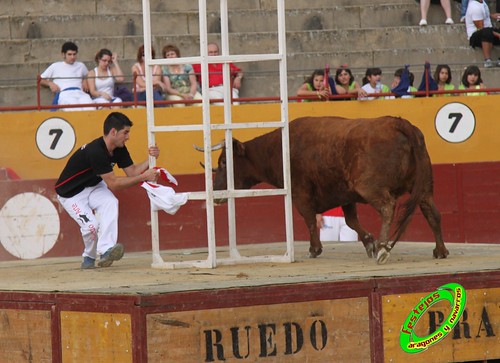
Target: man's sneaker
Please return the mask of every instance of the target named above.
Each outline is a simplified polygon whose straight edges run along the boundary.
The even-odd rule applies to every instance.
[[[122,244],[118,243],[117,244],[106,251],[101,257],[98,263],[99,268],[100,267],[107,267],[111,266],[113,262],[119,260],[123,257],[124,253],[124,247]]]
[[[484,63],[484,67],[487,68],[489,68],[493,67],[494,64],[493,63],[491,59],[486,59]]]
[[[87,256],[84,256],[83,261],[80,268],[83,269],[95,269],[95,259],[92,258]]]

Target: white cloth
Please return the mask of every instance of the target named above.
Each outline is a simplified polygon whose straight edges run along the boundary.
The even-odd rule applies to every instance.
[[[72,64],[61,61],[51,64],[41,75],[41,79],[50,79],[57,85],[58,85],[61,91],[68,88],[77,88],[82,89],[82,79],[88,76],[88,71],[86,67],[83,63],[76,61]]]
[[[346,224],[344,217],[326,216],[322,216],[323,221],[323,225],[320,231],[320,242],[337,241],[358,241],[358,234]]]
[[[142,182],[141,186],[146,190],[151,202],[152,209],[156,211],[162,210],[169,214],[174,215],[179,209],[183,205],[187,202],[190,193],[177,193],[170,187],[151,182]],[[156,167],[159,173],[161,178],[175,185],[179,185],[177,181],[165,168]]]
[[[118,236],[118,200],[108,188],[105,182],[103,180],[95,186],[86,188],[81,192],[71,198],[57,197],[60,203],[70,216],[79,224],[85,248],[82,256],[95,259],[97,254],[103,254],[110,248],[116,245]]]
[[[469,40],[472,34],[478,30],[473,21],[477,21],[484,20],[484,28],[492,27],[492,23],[491,21],[489,8],[485,0],[483,0],[483,3],[476,1],[470,1],[468,6],[465,19],[467,36]]]

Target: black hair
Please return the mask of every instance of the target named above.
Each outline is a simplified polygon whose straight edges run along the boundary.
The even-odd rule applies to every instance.
[[[477,85],[483,83],[481,76],[481,73],[478,67],[474,65],[471,65],[466,68],[462,77],[462,83],[465,87],[469,87],[470,85],[467,79],[468,76],[471,75],[477,75],[478,77]]]
[[[65,53],[71,50],[72,51],[78,52],[78,47],[75,43],[71,42],[66,42],[62,45],[61,52],[64,53]]]
[[[403,74],[404,68],[400,68],[395,71],[394,76],[397,77],[401,78],[402,74]],[[413,86],[414,80],[414,74],[411,72],[409,72],[409,80],[410,86]]]
[[[120,112],[111,112],[107,117],[104,122],[103,129],[104,135],[108,135],[108,134],[113,128],[119,131],[123,129],[128,126],[131,127],[133,126],[133,122],[124,114]]]
[[[435,79],[436,83],[439,83],[439,75],[442,69],[446,69],[448,72],[448,77],[446,81],[445,82],[446,84],[450,84],[452,80],[452,76],[450,67],[446,64],[438,64],[435,71],[434,76],[434,81]]]
[[[380,75],[382,74],[382,70],[380,68],[376,67],[371,67],[373,68],[367,68],[365,75],[365,76],[362,81],[364,85],[368,83],[369,83],[368,77],[371,76],[376,75]]]
[[[313,71],[313,72],[305,81],[305,83],[308,83],[312,88],[314,91],[314,78],[319,75],[324,77],[325,73],[323,69],[317,69]]]
[[[335,78],[335,82],[340,85],[342,83],[340,83],[338,78],[342,71],[346,71],[349,75],[349,81],[348,85],[351,86],[354,81],[354,77],[351,70],[349,68],[345,67],[341,67],[336,70]]]

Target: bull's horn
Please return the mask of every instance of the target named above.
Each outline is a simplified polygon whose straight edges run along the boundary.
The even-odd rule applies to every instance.
[[[221,141],[221,142],[215,145],[211,146],[211,151],[215,151],[220,149],[224,147],[225,145],[225,141]],[[204,152],[204,148],[198,146],[194,144],[193,145],[193,146],[197,151]]]
[[[205,169],[205,167],[204,163],[200,162],[199,162],[203,169]],[[212,172],[214,172],[214,173],[218,171],[216,170],[218,169],[212,168]]]

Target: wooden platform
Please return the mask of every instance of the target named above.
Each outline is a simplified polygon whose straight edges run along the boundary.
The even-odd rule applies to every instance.
[[[323,254],[317,259],[307,259],[308,242],[296,242],[296,262],[289,264],[264,264],[220,266],[215,269],[185,269],[175,270],[151,269],[151,253],[129,253],[110,268],[80,271],[80,257],[0,262],[0,342],[0,362],[25,362],[27,352],[36,362],[80,362],[84,360],[104,362],[239,362],[264,360],[268,362],[437,362],[500,359],[500,245],[466,244],[446,244],[451,253],[447,260],[432,259],[433,243],[401,242],[395,247],[387,264],[379,266],[375,261],[367,258],[361,243],[326,243]],[[466,312],[454,332],[424,353],[412,356],[399,347],[399,332],[406,317],[423,296],[449,282],[460,283],[468,293]],[[451,309],[440,301],[419,322],[416,332],[425,337],[431,328],[439,325]],[[207,258],[205,249],[163,251],[164,261],[175,261]],[[242,255],[278,254],[285,250],[285,243],[264,245],[244,245],[240,250]],[[42,337],[40,343],[32,344],[35,335]],[[218,248],[220,258],[226,253],[226,248]]]

